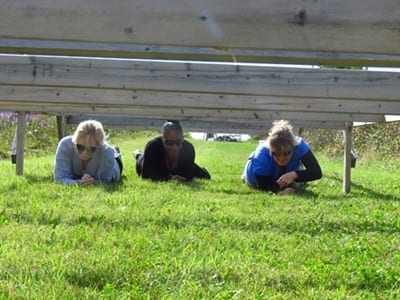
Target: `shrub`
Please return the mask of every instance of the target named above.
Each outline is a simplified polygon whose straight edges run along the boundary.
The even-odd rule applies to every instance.
[[[371,153],[384,155],[388,157],[400,154],[400,122],[391,122],[389,123],[380,123],[354,127],[353,132],[353,141],[355,151],[359,157],[371,155]],[[54,151],[58,142],[58,131],[56,117],[52,115],[36,114],[26,114],[26,129],[25,152],[38,154]],[[311,146],[313,150],[322,152],[329,156],[336,155],[341,155],[343,152],[343,132],[339,130],[327,129],[303,129],[301,134]],[[11,148],[13,141],[17,123],[17,114],[9,112],[0,112],[0,136],[2,143],[0,146],[0,157],[7,158],[11,156]],[[108,135],[114,138],[128,134],[133,137],[148,136],[152,136],[156,133],[152,131],[133,131],[127,132],[115,131],[105,128]],[[265,139],[265,134],[251,137],[254,139]]]
[[[378,123],[354,127],[353,132],[353,141],[355,152],[360,156],[366,155],[367,156],[372,152],[376,154],[384,155],[389,157],[398,155],[400,151],[400,122],[392,122],[388,123]],[[339,130],[325,129],[305,129],[302,134],[302,135],[315,151],[321,151],[329,155],[338,155],[343,153],[343,132]]]
[[[54,151],[58,141],[58,132],[56,118],[55,116],[40,114],[26,114],[26,127],[25,152],[39,154],[40,152],[47,153],[50,151]],[[0,148],[0,155],[4,158],[10,157],[11,153],[11,149],[17,127],[17,113],[5,112],[0,112],[0,137],[2,142]]]

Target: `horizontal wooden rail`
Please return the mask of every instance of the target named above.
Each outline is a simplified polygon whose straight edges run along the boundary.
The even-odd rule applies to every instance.
[[[266,134],[271,127],[274,120],[270,119],[270,120],[265,119],[257,122],[253,120],[239,122],[236,120],[223,120],[211,122],[207,122],[186,120],[181,123],[186,132],[188,130],[196,132],[219,133],[223,132],[253,134]],[[144,118],[121,116],[116,117],[112,116],[96,115],[69,115],[66,120],[67,124],[75,125],[79,124],[82,120],[94,119],[98,120],[104,124],[107,128],[121,129],[126,130],[141,130],[145,129],[150,130],[160,130],[166,119]],[[291,122],[294,127],[299,128],[324,128],[345,130],[347,123],[338,121],[303,121],[295,120]]]
[[[3,55],[0,59],[0,110],[43,112],[59,114],[79,114],[132,116],[148,118],[173,118],[192,121],[213,122],[223,119],[228,121],[247,122],[286,118],[291,120],[341,122],[383,122],[385,114],[400,114],[400,73],[388,72],[371,72],[363,70],[355,70],[277,67],[254,65],[220,64],[172,61],[168,62],[162,61],[62,57]]]
[[[69,87],[142,91],[181,92],[201,94],[208,93],[213,93],[249,96],[265,95],[263,96],[310,98],[330,98],[349,100],[372,100],[369,106],[374,112],[380,108],[380,112],[385,113],[385,105],[398,102],[400,91],[400,73],[392,72],[376,72],[360,70],[325,69],[251,65],[199,63],[194,62],[188,63],[177,61],[126,60],[40,56],[20,56],[0,55],[0,84],[58,87]],[[387,111],[392,111],[392,107],[387,107]],[[355,108],[347,106],[353,112]]]

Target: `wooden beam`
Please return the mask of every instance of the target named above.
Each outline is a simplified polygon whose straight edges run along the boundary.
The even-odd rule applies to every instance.
[[[344,131],[344,164],[343,185],[343,189],[344,193],[348,193],[350,192],[351,184],[351,160],[352,138],[352,123],[348,122]]]
[[[26,120],[26,113],[22,111],[18,113],[17,135],[17,141],[16,162],[16,174],[18,175],[23,175],[24,155],[25,136]]]
[[[330,112],[349,114],[400,114],[400,100],[389,99],[371,100],[358,99],[316,98],[291,96],[249,95],[242,95],[223,93],[189,92],[132,90],[126,89],[86,88],[55,86],[4,85],[0,84],[0,100],[3,104],[8,103],[16,107],[27,104],[23,102],[32,102],[36,105],[55,106],[68,103],[86,106],[87,108],[112,106],[127,107],[171,107],[207,109],[207,108],[216,109],[265,110],[272,111],[317,112],[321,113]]]
[[[266,133],[271,128],[273,120],[261,120],[257,122],[250,120],[247,122],[241,122],[233,121],[229,122],[224,120],[211,122],[203,121],[182,120],[181,122],[185,131],[197,131],[213,133],[225,132],[236,133]],[[67,118],[67,124],[79,124],[82,120],[95,119],[103,123],[107,127],[126,130],[129,129],[144,129],[159,130],[165,121],[165,119],[144,118],[130,117],[117,117],[98,115],[72,115]],[[290,122],[294,127],[311,128],[320,128],[343,129],[345,128],[345,122],[310,121],[300,121],[294,120]]]
[[[60,140],[67,135],[68,128],[67,119],[65,115],[57,115],[56,118],[58,134],[59,141]]]
[[[16,51],[27,53],[39,52],[48,53],[52,46],[33,47],[31,41],[85,42],[93,44],[92,49],[74,48],[77,55],[98,55],[102,48],[95,43],[114,45],[149,45],[155,48],[164,46],[195,47],[201,46],[221,50],[227,57],[232,56],[231,49],[256,49],[278,51],[283,50],[307,53],[329,53],[333,59],[335,53],[339,55],[336,62],[340,61],[340,53],[356,54],[368,53],[372,55],[400,55],[400,41],[398,21],[400,6],[397,0],[355,0],[351,1],[277,0],[270,1],[250,0],[244,5],[240,0],[223,0],[217,1],[207,0],[189,1],[179,0],[172,2],[160,0],[149,0],[140,2],[123,0],[115,0],[111,3],[106,0],[99,0],[92,2],[81,0],[72,0],[65,2],[46,0],[29,1],[25,0],[8,1],[2,0],[0,15],[1,40],[0,47],[3,51]],[[316,63],[317,59],[323,60],[324,56],[312,54],[311,63]],[[6,39],[22,42],[20,46],[10,46]],[[59,45],[65,54],[72,49],[65,45]],[[117,50],[112,56],[124,55],[123,51]],[[145,48],[140,52],[145,53],[152,52]],[[198,57],[201,52],[191,56]]]
[[[271,120],[282,119],[295,120],[336,121],[385,122],[385,115],[373,114],[341,113],[331,112],[304,112],[261,110],[229,109],[199,108],[190,108],[168,107],[163,106],[155,107],[124,106],[116,104],[100,105],[94,103],[89,106],[83,103],[58,103],[28,102],[30,101],[20,102],[16,106],[15,102],[0,101],[0,110],[5,111],[20,111],[25,110],[37,113],[66,114],[85,114],[98,115],[131,116],[152,118],[165,119],[174,119],[206,121],[216,121],[225,120],[239,122],[248,122],[252,120],[257,122],[265,120]]]
[[[378,72],[359,70],[325,69],[295,68],[248,65],[170,62],[134,60],[97,59],[57,57],[11,56],[0,55],[0,84],[6,85],[79,88],[125,90],[125,95],[129,95],[129,99],[135,101],[137,97],[149,92],[160,92],[204,94],[216,94],[226,106],[227,100],[223,98],[224,94],[248,97],[267,96],[277,98],[303,98],[306,106],[313,106],[313,98],[328,99],[337,99],[338,103],[334,108],[340,109],[344,112],[356,110],[366,106],[371,112],[386,113],[400,110],[398,105],[400,90],[400,78],[399,73],[391,72]],[[353,99],[365,101],[360,105],[348,101]],[[8,96],[13,97],[12,88]],[[202,101],[197,101],[196,105],[200,105]],[[246,106],[251,103],[246,99]],[[295,99],[291,104],[297,104]],[[56,89],[54,96],[58,96]],[[86,95],[77,93],[81,97]],[[212,99],[213,103],[219,99]],[[254,101],[258,105],[256,97]],[[112,93],[108,92],[107,97]]]
[[[400,64],[400,55],[361,53],[347,53],[308,51],[275,50],[246,48],[229,48],[229,49],[210,47],[187,47],[177,46],[155,45],[118,44],[61,41],[57,40],[24,40],[0,38],[0,52],[17,54],[26,53],[33,55],[85,56],[89,56],[109,58],[120,58],[172,60],[226,62],[283,64],[306,65],[317,65],[343,67],[364,67],[369,66],[392,67],[398,67]]]

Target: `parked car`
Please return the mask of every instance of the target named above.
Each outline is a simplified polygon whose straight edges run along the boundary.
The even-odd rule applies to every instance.
[[[219,134],[214,137],[214,140],[219,141],[236,142],[240,141],[240,135],[224,134]]]

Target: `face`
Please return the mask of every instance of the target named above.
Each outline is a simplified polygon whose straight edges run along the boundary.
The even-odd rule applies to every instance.
[[[89,136],[88,138],[80,138],[75,145],[81,160],[89,160],[92,156],[97,150],[98,148],[98,144],[96,140],[93,136]]]
[[[177,154],[180,150],[182,146],[183,141],[183,137],[182,136],[179,132],[173,131],[166,131],[163,136],[162,138],[163,144],[165,151],[169,154]]]
[[[271,151],[271,154],[278,166],[283,167],[287,166],[287,165],[289,162],[292,155],[292,151],[290,150],[286,150],[288,151],[281,152],[275,151]]]

